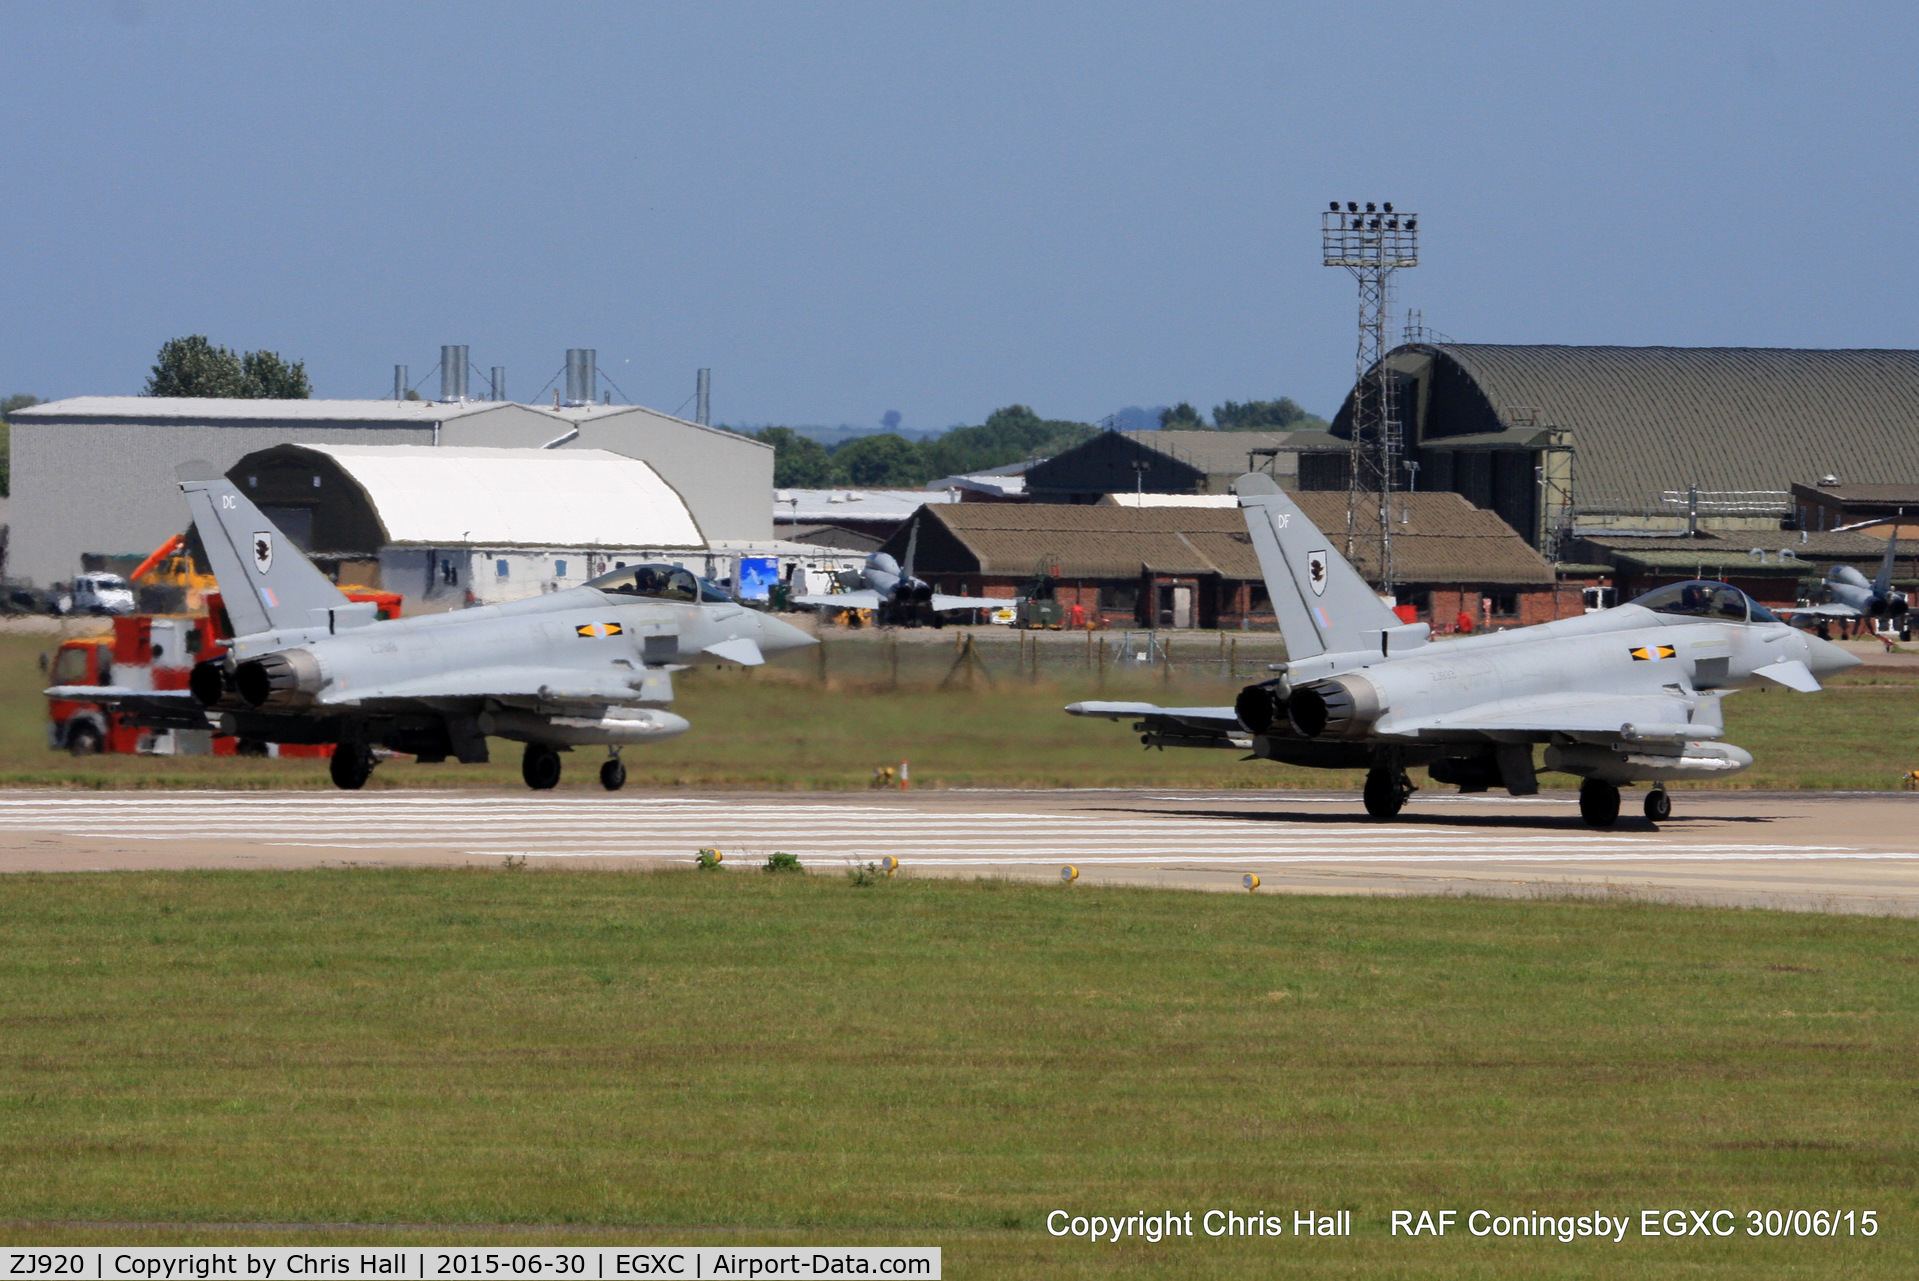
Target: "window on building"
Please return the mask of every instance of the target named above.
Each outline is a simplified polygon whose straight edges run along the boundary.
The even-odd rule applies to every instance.
[[[1490,595],[1491,613],[1494,617],[1516,617],[1519,612],[1519,595],[1515,593],[1495,593]]]
[[[458,584],[459,578],[458,570],[450,558],[442,558],[439,563],[440,574],[443,585],[454,586]]]
[[[567,561],[563,559],[557,559],[554,565],[554,573],[556,578],[564,578],[567,574]]]
[[[1135,582],[1115,585],[1105,589],[1108,601],[1108,607],[1115,610],[1131,610],[1137,607],[1139,587]]]
[[[500,579],[505,579],[509,577],[509,563],[507,559],[503,558],[496,559],[496,577]]]

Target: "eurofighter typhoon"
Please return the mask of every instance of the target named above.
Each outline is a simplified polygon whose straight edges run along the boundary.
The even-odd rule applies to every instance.
[[[181,484],[235,633],[226,654],[199,662],[182,692],[63,686],[45,690],[47,696],[106,704],[154,726],[205,729],[271,743],[335,743],[330,775],[340,788],[359,789],[372,773],[375,746],[415,755],[422,761],[486,762],[488,734],[525,743],[522,776],[534,790],[552,789],[562,777],[560,753],[578,745],[607,747],[599,781],[610,791],[624,785],[620,748],[676,736],[691,726],[664,708],[672,702],[671,672],[696,663],[761,664],[766,654],[815,643],[792,625],[747,609],[716,586],[673,564],[618,568],[577,588],[462,611],[378,621],[372,604],[349,602],[236,487],[204,463],[180,467]]]
[[[1610,610],[1527,627],[1430,643],[1427,624],[1401,622],[1269,477],[1252,473],[1234,485],[1289,653],[1276,678],[1244,688],[1231,708],[1169,708],[1147,703],[1082,702],[1066,708],[1071,714],[1134,721],[1147,745],[1251,749],[1251,756],[1304,766],[1368,770],[1363,795],[1366,812],[1381,819],[1396,815],[1414,789],[1406,770],[1424,766],[1431,780],[1475,793],[1499,785],[1517,797],[1538,792],[1534,746],[1544,743],[1543,769],[1580,776],[1580,812],[1587,823],[1604,828],[1618,819],[1621,785],[1650,783],[1643,810],[1655,822],[1670,816],[1669,780],[1727,777],[1751,766],[1751,754],[1723,739],[1722,699],[1742,688],[1769,683],[1805,693],[1819,690],[1818,678],[1848,669],[1860,661],[1835,645],[1788,626],[1738,589],[1722,582],[1696,581],[1667,585]]]

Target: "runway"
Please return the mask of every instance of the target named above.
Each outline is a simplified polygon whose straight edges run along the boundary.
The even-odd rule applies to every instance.
[[[1239,891],[1248,872],[1260,877],[1260,892],[1535,895],[1567,892],[1629,895],[1664,901],[1919,916],[1919,795],[1675,793],[1675,817],[1657,826],[1632,816],[1608,832],[1585,827],[1570,791],[1524,799],[1423,793],[1392,823],[1369,820],[1349,793],[1078,791],[757,794],[449,792],[0,792],[0,871],[499,863],[509,858],[597,866],[687,864],[701,846],[719,848],[730,866],[750,869],[782,849],[817,871],[836,870],[893,856],[906,874],[1059,879],[1063,865],[1077,866],[1082,883],[1114,882]]]

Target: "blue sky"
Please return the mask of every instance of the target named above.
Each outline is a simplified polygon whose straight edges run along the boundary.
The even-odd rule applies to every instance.
[[[591,346],[627,398],[674,410],[710,365],[719,421],[874,424],[891,408],[913,429],[973,421],[1013,400],[1051,416],[1092,419],[1126,404],[1289,396],[1329,413],[1352,378],[1355,294],[1348,276],[1318,265],[1317,212],[1330,199],[1391,200],[1422,215],[1423,265],[1401,275],[1401,304],[1460,341],[1919,347],[1908,247],[1919,127],[1918,9],[1887,4],[1228,5],[236,4],[77,0],[0,7],[0,394],[133,394],[163,339],[190,332],[305,359],[320,396],[384,395],[395,362],[426,375],[443,342],[469,343],[476,365],[507,365],[510,394],[530,400],[573,346]]]

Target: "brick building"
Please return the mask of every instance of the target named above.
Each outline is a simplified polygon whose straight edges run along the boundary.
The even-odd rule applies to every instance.
[[[963,504],[922,508],[915,523],[894,532],[882,549],[901,559],[916,526],[915,572],[945,593],[1008,598],[1039,596],[1080,608],[1085,619],[1109,627],[1275,628],[1275,617],[1243,517],[1235,507],[1157,507],[1036,503],[1030,504]],[[1398,599],[1439,630],[1450,630],[1462,608],[1479,627],[1522,625],[1580,613],[1583,607],[1579,591],[1556,584],[1552,567],[1493,513],[1477,509],[1457,494],[1408,494],[1397,499],[1403,522],[1395,527],[1395,557],[1403,580]],[[1305,514],[1325,531],[1344,527],[1345,494],[1299,494]],[[1364,551],[1354,559],[1362,575],[1370,571]]]

